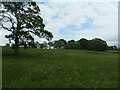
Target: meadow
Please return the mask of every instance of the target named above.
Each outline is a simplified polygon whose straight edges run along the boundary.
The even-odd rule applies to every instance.
[[[3,78],[2,79],[3,84],[3,88],[117,88],[118,86],[118,54],[112,53],[112,51],[98,52],[94,51],[78,50],[59,50],[39,49],[35,49],[31,48],[27,49],[20,49],[20,55],[18,56],[14,56],[14,52],[11,48],[7,47],[3,47],[2,54],[2,66],[3,73],[2,71]]]

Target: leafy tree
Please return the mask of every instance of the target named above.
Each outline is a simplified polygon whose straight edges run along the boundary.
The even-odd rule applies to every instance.
[[[45,49],[46,49],[48,48],[48,44],[44,41],[41,45],[40,43],[40,48]]]
[[[114,45],[113,48],[114,50],[118,50],[117,46]]]
[[[63,43],[58,40],[56,40],[52,43],[54,43],[54,48],[59,49],[61,49]]]
[[[3,13],[2,18],[3,16],[2,23],[2,28],[4,28],[6,30],[11,32],[10,34],[5,36],[5,37],[9,39],[10,42],[8,43],[13,43],[14,48],[15,50],[15,54],[18,55],[18,50],[21,45],[23,45],[25,47],[30,46],[32,44],[33,46],[34,40],[34,36],[37,36],[41,38],[46,38],[47,40],[51,40],[53,37],[52,33],[47,31],[48,30],[44,30],[45,25],[43,24],[43,20],[40,15],[40,10],[36,3],[34,2],[4,2],[1,4],[3,4],[5,11],[3,11]],[[5,23],[7,23],[10,25],[5,25]]]
[[[99,51],[103,51],[107,50],[107,44],[104,40],[97,38],[94,39],[89,41],[89,48],[90,50]]]
[[[43,48],[46,49],[48,48],[48,46],[47,42],[44,41],[43,44]]]
[[[80,47],[79,43],[73,40],[69,40],[71,41],[68,41],[66,48],[67,49],[80,49]]]
[[[68,43],[63,39],[58,40],[54,41],[54,47],[57,49],[64,49],[66,44]]]
[[[81,47],[80,49],[87,50],[89,46],[89,41],[87,39],[83,38],[78,41]]]
[[[40,43],[36,41],[35,44],[35,48],[40,48]]]
[[[67,46],[67,41],[63,39],[60,39],[59,42],[61,42],[61,48],[64,49],[65,49],[66,44]]]
[[[108,49],[111,50],[118,50],[117,46],[108,46]]]
[[[43,49],[44,48],[44,44],[40,44],[40,48]]]
[[[50,49],[52,49],[50,48],[54,46],[53,42],[48,42],[49,48]]]

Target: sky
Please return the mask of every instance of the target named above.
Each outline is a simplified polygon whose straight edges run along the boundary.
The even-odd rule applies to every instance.
[[[62,2],[56,2],[52,1],[46,2],[37,2],[37,3],[40,8],[41,12],[41,16],[43,19],[45,26],[45,30],[51,31],[54,36],[53,40],[52,41],[60,39],[71,40],[78,40],[82,38],[85,38],[89,40],[96,38],[100,38],[106,41],[109,46],[114,45],[118,45],[118,3],[116,2],[76,2],[71,1],[73,2],[64,1],[62,0]],[[9,32],[3,31],[0,34],[1,36],[2,34],[2,44],[1,42],[0,45],[6,44],[5,43],[9,41],[3,37],[3,36]],[[42,39],[36,38],[36,40],[40,41],[40,42],[45,39]]]

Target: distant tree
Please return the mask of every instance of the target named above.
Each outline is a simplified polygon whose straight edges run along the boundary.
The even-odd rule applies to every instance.
[[[43,44],[43,49],[47,49],[48,47],[47,41],[46,43],[45,41],[41,44]]]
[[[44,44],[40,44],[40,48],[43,49],[44,48]]]
[[[120,47],[118,47],[119,52],[120,51]]]
[[[35,44],[36,48],[40,48],[40,43],[36,41]]]
[[[3,13],[2,18],[2,28],[4,28],[6,30],[11,32],[11,34],[4,36],[9,39],[10,42],[8,43],[13,43],[10,41],[14,41],[13,46],[15,50],[15,54],[18,55],[18,50],[21,45],[24,45],[22,46],[26,47],[31,45],[34,46],[34,38],[33,36],[35,35],[41,38],[46,38],[47,40],[51,40],[53,37],[52,33],[47,31],[48,30],[44,30],[45,25],[43,24],[43,20],[40,15],[40,10],[36,3],[34,2],[2,2],[2,4],[6,10],[1,13]],[[4,24],[7,23],[9,22],[9,26]]]
[[[43,49],[47,49],[48,48],[48,44],[44,41],[44,42],[39,44],[39,48]]]
[[[64,49],[65,49],[65,47],[67,43],[67,41],[63,39],[58,40],[61,42],[61,48]]]
[[[48,42],[49,48],[50,50],[53,46],[54,48],[54,46],[53,42]]]
[[[117,46],[108,46],[108,49],[111,50],[118,50]]]
[[[113,46],[108,46],[108,50],[113,50]]]
[[[36,42],[32,41],[27,44],[22,44],[24,48],[28,48],[29,47],[33,48],[37,48]]]
[[[56,40],[52,43],[54,43],[54,48],[57,49],[61,49],[62,45],[62,42],[58,41],[60,40]]]
[[[118,50],[117,46],[114,45],[113,48],[114,50]]]
[[[52,43],[54,43],[54,47],[57,49],[64,49],[66,44],[68,43],[63,39],[59,39],[61,40],[57,40]]]
[[[74,49],[75,47],[75,40],[69,40],[67,44],[67,47],[65,48],[70,49]]]
[[[89,41],[87,39],[83,38],[79,40],[78,41],[81,47],[80,48],[80,49],[87,50],[89,47]]]
[[[103,51],[107,50],[107,43],[103,40],[99,38],[95,38],[95,39],[89,41],[89,48],[90,50],[99,51]]]
[[[70,40],[70,42],[69,40],[66,46],[66,49],[80,49],[80,47],[79,43],[74,40]]]

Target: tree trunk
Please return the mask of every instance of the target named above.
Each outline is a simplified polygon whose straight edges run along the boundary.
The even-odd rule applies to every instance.
[[[18,56],[19,54],[19,50],[18,52],[19,46],[18,42],[19,44],[18,37],[16,35],[15,42],[15,55]]]
[[[18,56],[19,55],[18,51],[18,47],[15,46],[15,55]]]

